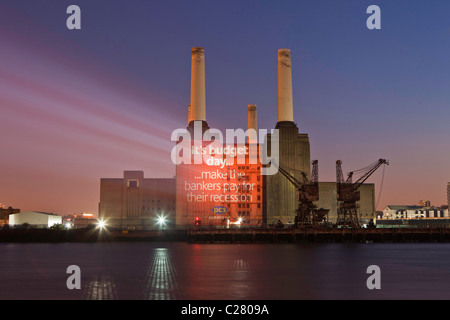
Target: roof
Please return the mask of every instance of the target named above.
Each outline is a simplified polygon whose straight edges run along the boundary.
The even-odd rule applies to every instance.
[[[57,214],[44,212],[34,211],[25,211],[27,212],[14,213],[17,214],[31,213],[35,213],[49,215],[58,216]]]
[[[409,205],[389,205],[385,207],[388,208],[392,210],[412,210],[423,209],[424,207],[425,206]]]

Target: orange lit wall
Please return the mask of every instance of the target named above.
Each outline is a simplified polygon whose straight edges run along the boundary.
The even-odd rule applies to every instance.
[[[232,145],[237,150],[246,150],[243,156],[243,163],[239,163],[238,158],[234,158],[232,162],[224,164],[225,154],[214,161],[204,161],[200,164],[179,164],[176,169],[177,193],[176,222],[177,226],[194,226],[196,219],[201,221],[201,226],[221,226],[225,227],[239,224],[243,226],[261,225],[263,213],[261,164],[257,156],[258,152],[258,146],[254,145],[250,148],[248,144],[243,145]]]

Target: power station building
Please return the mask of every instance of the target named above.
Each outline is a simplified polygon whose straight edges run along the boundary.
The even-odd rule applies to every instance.
[[[311,170],[310,147],[308,134],[300,133],[296,123],[294,124],[293,107],[291,56],[289,49],[280,49],[278,52],[278,120],[275,127],[279,133],[279,166],[290,172],[294,177],[301,180],[301,172],[305,172],[308,177]],[[285,223],[293,223],[295,218],[295,211],[297,207],[297,191],[294,185],[290,182],[279,172],[274,175],[270,175],[264,176],[265,188],[265,199],[264,214],[267,224],[274,224],[279,220]],[[268,135],[267,140],[267,144],[270,150],[272,135]]]
[[[188,142],[185,135],[175,144],[183,161],[176,165],[176,177],[172,179],[144,179],[142,171],[126,171],[122,179],[101,179],[101,191],[99,209],[99,218],[114,220],[115,224],[144,226],[153,224],[158,215],[163,214],[178,228],[199,224],[209,226],[228,226],[232,224],[251,226],[262,226],[275,224],[279,220],[285,223],[294,223],[297,206],[297,190],[291,182],[279,172],[273,175],[261,173],[268,163],[262,163],[259,155],[264,151],[269,155],[278,150],[278,156],[276,165],[282,167],[297,179],[301,180],[303,171],[309,178],[311,167],[309,134],[301,133],[294,120],[293,110],[291,58],[290,49],[279,49],[278,54],[278,119],[275,127],[278,131],[278,146],[277,150],[270,150],[276,137],[274,132],[267,134],[262,142],[258,140],[257,130],[257,116],[256,105],[248,105],[248,136],[246,140],[239,140],[228,143],[219,142],[214,139],[205,139],[204,134],[212,134],[206,118],[205,57],[203,48],[193,48],[191,59],[191,100],[188,109],[187,129],[183,132],[190,138]],[[329,222],[335,222],[337,217],[336,182],[319,182],[319,200],[316,206],[330,210],[328,218]],[[375,207],[374,184],[363,184],[359,189],[361,196],[359,203],[361,218],[369,220],[374,218]],[[236,157],[230,162],[228,156],[231,151]],[[239,152],[243,157],[236,156]]]

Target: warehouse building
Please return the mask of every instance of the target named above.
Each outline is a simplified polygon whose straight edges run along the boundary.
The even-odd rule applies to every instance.
[[[19,226],[25,224],[35,227],[40,228],[48,228],[56,224],[62,224],[62,216],[50,213],[41,212],[33,211],[26,211],[28,212],[23,212],[9,215],[9,222],[10,226]]]
[[[175,219],[175,179],[165,178],[158,179],[154,178],[144,178],[144,171],[125,171],[122,178],[102,178],[100,182],[100,193],[99,216],[99,220],[106,220],[109,226],[132,226],[144,229],[151,229],[157,227],[156,223],[159,217],[163,217],[167,222],[167,227],[173,227],[173,223]]]

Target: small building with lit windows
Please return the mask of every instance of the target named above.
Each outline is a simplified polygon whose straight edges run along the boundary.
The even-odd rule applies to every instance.
[[[443,208],[431,207],[417,206],[413,205],[409,206],[395,205],[389,205],[383,209],[383,219],[411,219],[434,218],[448,218],[448,210],[442,209]]]

